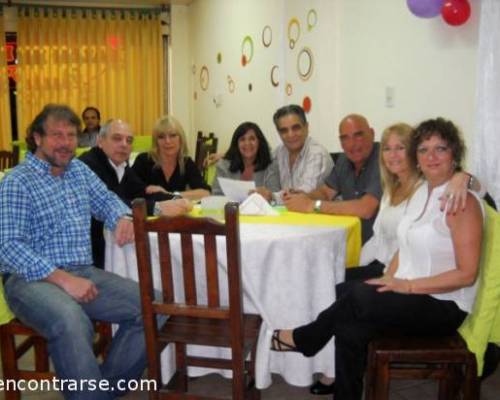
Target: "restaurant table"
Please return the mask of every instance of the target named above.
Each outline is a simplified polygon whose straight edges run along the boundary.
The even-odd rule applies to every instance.
[[[330,341],[315,357],[307,358],[298,353],[270,351],[271,332],[277,328],[292,328],[309,322],[315,318],[319,312],[335,301],[335,284],[344,281],[346,262],[346,247],[349,248],[351,262],[356,263],[359,256],[360,246],[360,222],[358,218],[282,212],[279,217],[252,217],[240,216],[240,232],[244,311],[250,313],[258,313],[263,320],[258,343],[256,363],[256,387],[265,388],[271,384],[271,373],[278,373],[290,384],[298,386],[311,385],[315,371],[334,377],[334,340]],[[107,270],[137,281],[138,277],[135,247],[133,243],[120,247],[116,244],[112,233],[105,230],[106,248],[105,266]],[[174,359],[172,349],[166,349],[162,355],[163,380],[167,381],[173,371]],[[189,345],[188,353],[210,357],[230,350]],[[155,287],[159,288],[159,277],[157,240],[151,240]],[[170,234],[174,263],[180,259],[180,244],[179,235]],[[214,371],[202,368],[189,367],[189,376],[198,376]],[[202,237],[195,237],[195,260],[200,260]],[[220,280],[226,279],[226,257],[219,261]],[[225,242],[217,240],[218,254],[225,254]],[[206,293],[200,291],[198,295],[206,298]],[[230,376],[229,371],[219,372],[226,376]]]

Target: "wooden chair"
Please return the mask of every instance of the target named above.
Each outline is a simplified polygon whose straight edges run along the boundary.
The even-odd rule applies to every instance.
[[[439,379],[439,400],[455,399],[459,388],[459,380],[463,379],[463,400],[476,400],[480,399],[475,355],[469,351],[463,339],[457,334],[450,337],[431,337],[427,338],[399,337],[391,337],[381,338],[373,341],[369,344],[367,375],[365,385],[365,400],[389,400],[389,384],[391,379]]]
[[[205,161],[208,156],[217,152],[218,142],[218,138],[216,138],[214,133],[210,132],[208,136],[205,137],[201,131],[198,131],[196,144],[195,157],[195,163],[198,168],[201,172],[204,178],[206,178],[206,168]]]
[[[406,337],[402,336],[378,338],[369,344],[365,388],[365,400],[385,400],[389,398],[389,384],[391,379],[439,379],[439,400],[457,399],[461,391],[462,400],[479,400],[480,390],[476,354],[470,351],[464,335],[464,327],[485,324],[483,328],[473,331],[473,336],[490,332],[491,327],[485,321],[492,323],[494,319],[494,313],[499,310],[496,302],[500,301],[500,287],[498,280],[498,255],[493,247],[500,242],[500,218],[494,210],[486,207],[487,225],[484,232],[478,292],[472,313],[468,315],[457,334],[449,337]],[[482,343],[484,347],[473,349],[475,352],[484,354],[489,337],[477,337],[477,342]]]
[[[0,335],[1,355],[3,371],[3,380],[17,380],[21,379],[28,380],[34,380],[51,379],[56,375],[49,368],[49,357],[46,340],[35,331],[21,322],[17,319],[14,319],[9,322],[0,326]],[[94,322],[94,326],[96,331],[96,339],[94,343],[94,351],[96,355],[104,357],[108,350],[111,339],[111,324],[102,322]],[[21,369],[18,362],[21,357],[32,348],[34,349],[35,369]],[[17,400],[21,399],[21,392],[10,390],[4,392],[5,400]],[[19,342],[19,336],[24,338]],[[16,335],[18,338],[16,342]]]
[[[232,370],[232,399],[260,399],[260,393],[254,386],[256,345],[262,318],[257,315],[243,314],[242,293],[240,269],[240,248],[237,204],[227,204],[225,210],[225,224],[208,218],[194,218],[183,216],[173,218],[165,217],[148,219],[144,199],[136,199],[133,204],[135,236],[146,340],[149,378],[157,381],[158,392],[150,392],[150,399],[216,399],[207,395],[197,396],[188,392],[187,367],[192,366]],[[223,237],[226,245],[227,267],[228,306],[221,304],[221,293],[219,289],[219,277],[216,236]],[[163,291],[161,300],[154,300],[153,277],[149,232],[157,233],[161,282]],[[175,343],[176,371],[172,379],[164,386],[161,380],[160,352],[170,343]],[[231,348],[231,359],[199,357],[186,354],[186,348],[190,344]],[[180,233],[182,260],[180,266],[172,263],[169,233]],[[193,235],[203,235],[205,265],[196,265],[193,249]],[[156,320],[158,315],[170,316],[165,324],[158,330]],[[204,280],[197,289],[197,277]],[[205,286],[207,302],[202,300]],[[180,276],[175,282],[173,276]],[[251,359],[245,362],[249,354]]]
[[[0,171],[11,168],[15,165],[14,162],[14,153],[8,151],[2,150],[0,150]]]

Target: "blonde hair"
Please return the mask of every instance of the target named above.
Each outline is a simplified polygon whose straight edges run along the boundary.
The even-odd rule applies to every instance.
[[[411,126],[405,123],[398,123],[390,126],[384,130],[382,136],[380,144],[379,162],[382,182],[383,191],[389,194],[390,205],[396,205],[409,198],[414,192],[418,186],[420,181],[420,174],[411,160],[410,151],[410,142],[414,130]],[[397,199],[397,203],[396,204],[395,193],[402,186],[397,175],[389,171],[383,160],[383,149],[386,145],[391,135],[396,135],[405,147],[405,151],[408,162],[409,172],[409,179],[408,184],[401,194],[402,197]]]
[[[181,175],[184,175],[185,171],[185,159],[188,155],[188,150],[185,133],[179,121],[172,116],[167,115],[160,118],[156,123],[153,129],[153,134],[152,147],[149,153],[150,157],[154,160],[156,166],[161,166],[161,159],[158,144],[158,135],[162,133],[174,132],[180,137],[180,148],[177,156],[177,160],[180,170]]]

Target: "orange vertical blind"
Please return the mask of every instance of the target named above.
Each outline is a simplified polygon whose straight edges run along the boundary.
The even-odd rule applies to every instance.
[[[149,10],[107,10],[22,7],[19,14],[18,33],[18,121],[22,132],[46,103],[66,103],[80,113],[87,105],[100,108],[102,119],[121,118],[129,122],[137,134],[150,134],[154,122],[163,112],[163,67],[161,27],[158,12]]]

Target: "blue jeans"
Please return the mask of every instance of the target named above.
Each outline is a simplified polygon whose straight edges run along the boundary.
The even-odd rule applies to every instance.
[[[92,266],[83,266],[67,271],[77,276],[89,279],[97,286],[98,294],[94,300],[88,303],[78,303],[61,288],[53,284],[42,281],[28,282],[16,275],[11,275],[5,285],[5,297],[11,309],[18,319],[38,332],[47,339],[49,352],[58,378],[76,380],[81,383],[83,379],[99,381],[105,378],[115,390],[103,391],[64,391],[65,399],[78,400],[91,400],[111,399],[120,394],[116,387],[119,379],[128,380],[140,378],[146,366],[146,357],[140,294],[138,283]],[[108,355],[100,366],[93,352],[93,342],[94,332],[91,319],[106,321],[118,324],[119,328],[114,336]]]

